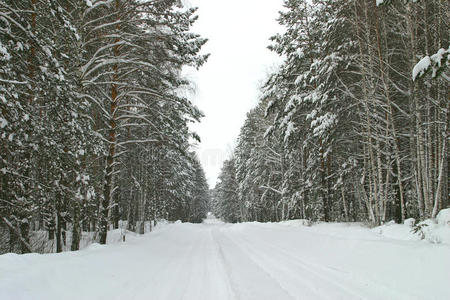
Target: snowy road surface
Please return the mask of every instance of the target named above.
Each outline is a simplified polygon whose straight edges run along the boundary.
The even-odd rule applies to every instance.
[[[17,255],[9,254],[0,256],[0,300],[102,299],[189,300],[238,300],[342,299],[393,299],[397,300],[408,299],[450,299],[450,246],[446,244],[435,245],[420,241],[406,241],[390,240],[357,225],[333,224],[324,224],[311,227],[291,227],[275,224],[246,223],[234,225],[226,224],[173,224],[141,237],[132,239],[126,243],[104,246],[95,245],[83,251],[48,255]]]

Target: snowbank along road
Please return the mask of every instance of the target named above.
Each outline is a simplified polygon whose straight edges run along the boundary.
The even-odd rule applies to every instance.
[[[450,299],[448,284],[450,277],[450,246],[446,244],[435,245],[421,241],[403,241],[388,239],[357,225],[335,224],[324,224],[311,227],[304,226],[290,227],[277,224],[243,223],[234,225],[211,222],[207,224],[171,224],[144,236],[132,239],[126,243],[104,246],[94,245],[82,251],[47,255],[17,255],[9,254],[0,256],[0,300],[100,299],[191,300],[235,300],[346,299],[393,299],[397,300],[428,299]]]

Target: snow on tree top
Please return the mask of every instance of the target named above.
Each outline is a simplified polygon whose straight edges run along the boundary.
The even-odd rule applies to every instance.
[[[439,49],[436,54],[434,54],[430,57],[431,56],[426,56],[421,59],[415,66],[413,69],[412,76],[413,81],[415,81],[417,77],[421,77],[422,76],[427,72],[430,67],[432,67],[433,72],[432,77],[436,77],[437,73],[440,68],[442,68],[442,63],[443,59],[444,61],[448,60],[448,56],[446,60],[446,55],[450,56],[450,46],[447,50],[443,48]]]
[[[415,66],[413,69],[413,70],[412,78],[414,82],[418,76],[421,76],[427,71],[431,64],[431,60],[429,56],[426,56],[420,60]]]

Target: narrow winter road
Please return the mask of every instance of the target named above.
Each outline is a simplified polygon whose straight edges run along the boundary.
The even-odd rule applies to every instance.
[[[354,225],[322,225],[311,227],[289,227],[276,224],[247,223],[235,225],[225,224],[175,224],[166,226],[158,231],[122,244],[103,246],[95,246],[79,252],[53,255],[0,255],[0,299],[5,300],[99,299],[204,300],[239,300],[349,299],[450,299],[450,292],[447,287],[450,271],[450,245],[433,245],[422,242],[396,241],[383,238],[367,229]]]

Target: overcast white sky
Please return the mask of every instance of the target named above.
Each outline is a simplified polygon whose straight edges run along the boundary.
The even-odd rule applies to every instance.
[[[195,81],[197,88],[194,98],[194,102],[206,115],[200,124],[193,126],[194,130],[200,135],[202,141],[197,150],[211,188],[214,187],[224,160],[230,156],[240,129],[244,122],[246,114],[257,102],[260,82],[267,77],[267,72],[280,62],[278,56],[267,49],[270,36],[283,30],[277,23],[278,11],[282,9],[282,0],[185,0],[198,8],[199,19],[192,30],[209,39],[204,49],[204,53],[211,53],[208,63],[202,67],[199,71],[188,75]]]

